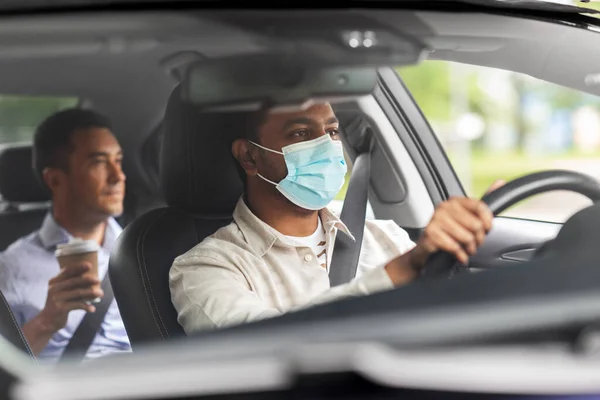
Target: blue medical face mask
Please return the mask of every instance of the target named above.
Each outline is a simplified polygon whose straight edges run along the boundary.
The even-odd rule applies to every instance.
[[[264,180],[274,185],[291,202],[302,208],[310,210],[319,210],[327,206],[342,188],[347,168],[343,152],[342,142],[332,140],[329,135],[324,135],[319,138],[290,145],[283,147],[281,152],[269,149],[251,141],[255,146],[274,153],[283,155],[287,167],[288,173],[286,177],[278,183],[271,181],[260,174],[257,175]]]

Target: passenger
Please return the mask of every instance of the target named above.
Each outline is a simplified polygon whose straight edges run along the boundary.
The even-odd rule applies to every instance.
[[[366,220],[360,260],[355,279],[349,283],[331,288],[328,274],[336,232],[353,237],[341,220],[325,207],[342,187],[346,172],[341,141],[338,135],[339,123],[329,104],[317,104],[302,112],[280,113],[265,113],[256,116],[260,123],[239,134],[232,146],[232,151],[245,175],[245,193],[236,206],[231,224],[221,229],[175,260],[170,272],[170,286],[173,303],[178,313],[178,320],[187,333],[263,319],[316,304],[352,296],[364,295],[401,286],[414,280],[430,255],[441,250],[449,252],[464,264],[483,242],[492,225],[492,215],[485,203],[474,199],[457,197],[441,203],[416,244],[411,241],[407,233],[392,221]]]
[[[110,250],[122,229],[113,217],[122,213],[125,188],[125,177],[121,165],[123,155],[120,145],[112,133],[108,119],[90,110],[71,109],[51,115],[36,130],[33,148],[35,171],[51,192],[52,207],[39,230],[16,241],[1,255],[0,272],[0,289],[6,297],[33,351],[40,359],[53,362],[59,359],[85,314],[96,310],[88,300],[104,295],[97,285],[107,273]],[[130,344],[116,302],[113,300],[102,325],[86,354],[86,358],[95,358],[109,353],[130,351]],[[60,269],[54,253],[58,245],[67,242],[73,237],[96,241],[100,247],[98,258],[99,279],[82,276],[92,267],[85,263],[76,268]]]

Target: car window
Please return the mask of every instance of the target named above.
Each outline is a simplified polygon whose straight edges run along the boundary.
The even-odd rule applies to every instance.
[[[467,194],[479,198],[496,179],[510,180],[529,173],[549,169],[568,169],[588,174],[600,179],[600,98],[521,74],[492,68],[441,61],[426,61],[419,65],[398,69],[399,74],[424,114],[445,150]],[[574,213],[592,203],[584,196],[569,192],[555,191],[533,197],[514,206],[501,215],[552,222],[564,222]]]
[[[345,178],[344,184],[342,188],[331,203],[327,206],[338,215],[340,215],[347,192],[349,180],[351,175],[352,167],[352,162],[346,151],[344,151],[346,163],[348,171]]]
[[[328,208],[338,215],[340,215],[345,201],[348,188],[349,181],[351,176],[353,164],[351,159],[348,154],[344,152],[348,171],[346,175],[344,184],[342,188],[331,203],[328,206]],[[375,219],[375,214],[368,199],[367,204],[366,219]]]
[[[8,96],[0,95],[0,144],[5,144],[19,142],[31,142],[36,127],[48,116],[60,110],[75,106],[79,103],[79,99],[75,97],[22,96],[6,95]]]

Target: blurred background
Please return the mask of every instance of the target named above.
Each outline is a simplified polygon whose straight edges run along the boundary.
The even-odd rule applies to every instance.
[[[399,73],[436,133],[469,196],[480,197],[496,179],[510,180],[531,172],[555,168],[576,170],[600,178],[600,98],[539,80],[526,75],[488,68],[445,62],[427,61],[417,66],[397,69]],[[533,199],[512,209],[508,214],[520,217],[561,222],[589,202],[581,196],[569,193],[550,193]]]

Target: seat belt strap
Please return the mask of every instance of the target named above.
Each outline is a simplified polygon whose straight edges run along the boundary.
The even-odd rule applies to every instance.
[[[62,359],[68,358],[69,360],[80,361],[84,358],[94,339],[100,329],[106,315],[114,299],[114,296],[110,282],[108,270],[101,284],[104,295],[99,303],[95,304],[96,310],[94,313],[87,313],[84,317],[71,338],[62,355]]]
[[[363,151],[356,157],[350,179],[340,218],[354,237],[354,241],[347,235],[340,234],[336,235],[329,275],[331,287],[336,286],[352,281],[356,274],[362,245],[368,200],[371,163],[371,146],[370,143],[365,145]]]

